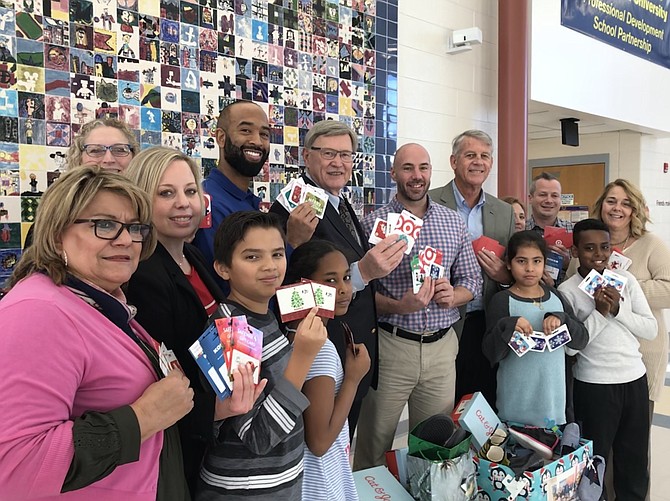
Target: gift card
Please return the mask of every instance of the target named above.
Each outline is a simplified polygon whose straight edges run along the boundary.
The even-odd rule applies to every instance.
[[[505,248],[500,243],[493,239],[489,237],[483,235],[472,242],[475,254],[478,254],[480,250],[485,250],[493,252],[498,258],[502,259],[505,252]]]
[[[568,232],[565,228],[550,226],[546,226],[544,229],[544,239],[548,245],[561,245],[568,249],[573,246],[573,240],[572,233]]]
[[[547,347],[549,351],[553,351],[565,345],[571,341],[571,337],[568,329],[566,325],[562,324],[550,334],[547,338]]]
[[[429,246],[425,246],[424,248],[420,250],[418,255],[424,269],[424,271],[429,272],[432,264],[441,265],[443,258],[443,252],[435,248]]]
[[[296,181],[293,185],[289,193],[286,198],[290,206],[294,209],[304,201],[304,197],[307,191],[305,185],[299,181]]]
[[[329,318],[334,318],[335,314],[336,288],[331,286],[315,282],[311,282],[315,305],[319,308],[318,315]]]
[[[314,295],[311,283],[307,282],[289,285],[278,288],[276,292],[276,296],[282,322],[287,322],[293,320],[304,318],[314,306],[316,306]]]
[[[545,350],[547,338],[543,332],[537,331],[533,331],[533,333],[528,337],[536,344],[529,350],[537,352],[542,352]]]
[[[194,343],[189,347],[189,351],[219,397],[223,399],[229,397],[231,393],[232,383],[229,378],[228,369],[225,359],[216,323],[212,323]]]
[[[604,285],[613,287],[621,294],[626,285],[628,278],[609,269],[605,269],[602,274],[604,281]]]
[[[618,251],[614,250],[611,254],[608,264],[609,268],[613,271],[625,271],[629,268],[632,263],[632,260]]]
[[[436,264],[432,264],[430,267],[429,276],[434,280],[436,280],[444,277],[445,273],[445,269],[442,265]]]
[[[563,264],[563,256],[553,251],[549,251],[547,256],[545,265],[545,269],[550,276],[553,280],[557,280]]]
[[[424,221],[407,210],[403,210],[394,226],[391,228],[394,230],[399,230],[403,234],[413,238],[415,240],[417,239]]]
[[[412,271],[412,276],[413,294],[417,294],[425,280],[425,275],[422,269],[416,269]]]
[[[593,268],[586,277],[582,280],[578,286],[583,292],[592,297],[597,289],[604,283],[603,277]]]
[[[513,351],[520,357],[526,354],[534,345],[534,341],[520,332],[516,331],[515,330],[508,344]]]
[[[161,343],[159,350],[159,363],[161,370],[166,377],[170,371],[174,370],[178,370],[183,373],[183,370],[176,357],[173,350],[168,349],[164,343]]]
[[[318,191],[323,191],[311,188],[313,187],[308,187],[304,197],[304,201],[310,203],[316,215],[319,219],[323,218],[329,200],[325,192],[321,193]]]
[[[370,244],[375,245],[382,241],[387,235],[388,224],[386,220],[377,217],[373,226],[373,228],[368,241]]]

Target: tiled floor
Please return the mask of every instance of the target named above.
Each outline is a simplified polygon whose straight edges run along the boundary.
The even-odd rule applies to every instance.
[[[669,364],[664,388],[661,400],[655,406],[655,411],[652,423],[652,461],[651,484],[651,501],[670,501],[670,476],[669,472],[670,460],[670,364]],[[394,449],[407,446],[408,421],[407,409],[405,408],[399,424],[394,443]],[[352,453],[355,448],[355,438],[352,448]]]

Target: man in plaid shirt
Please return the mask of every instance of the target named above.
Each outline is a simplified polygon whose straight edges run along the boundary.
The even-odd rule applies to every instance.
[[[377,217],[385,220],[390,212],[399,213],[405,209],[424,221],[411,253],[404,256],[400,265],[387,276],[378,280],[376,303],[379,319],[379,376],[377,390],[370,390],[362,405],[354,464],[354,469],[364,469],[384,463],[384,452],[391,449],[396,428],[405,403],[409,404],[409,429],[432,415],[451,411],[454,405],[455,377],[455,361],[458,350],[458,341],[452,325],[460,319],[458,307],[481,295],[482,281],[481,274],[466,227],[457,212],[433,202],[428,195],[432,168],[428,152],[420,145],[411,143],[403,146],[396,152],[391,175],[397,186],[397,194],[390,203],[366,217],[363,222],[364,231],[369,235]],[[411,260],[426,245],[442,251],[445,277],[435,280],[427,276],[418,293],[413,294]]]

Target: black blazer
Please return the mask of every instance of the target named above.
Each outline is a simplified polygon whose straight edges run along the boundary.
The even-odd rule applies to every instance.
[[[329,337],[336,347],[344,366],[346,351],[345,337],[341,325],[342,321],[346,322],[352,329],[356,343],[364,343],[370,355],[372,363],[372,368],[359,384],[356,400],[362,399],[371,385],[376,388],[378,362],[377,351],[377,319],[375,301],[374,285],[370,284],[364,290],[357,293],[348,310],[347,314],[329,321],[327,327]],[[342,251],[350,263],[360,260],[364,256],[368,249],[367,237],[349,203],[345,201],[346,208],[350,213],[359,235],[361,244],[356,241],[342,221],[338,212],[329,201],[323,219],[319,221],[312,238],[330,241]],[[279,202],[275,201],[269,211],[278,215],[281,219],[285,229],[289,214]],[[315,185],[310,179],[303,176],[305,183]]]
[[[159,242],[153,255],[139,265],[126,287],[127,302],[137,307],[136,318],[152,337],[174,351],[194,391],[194,409],[178,422],[187,481],[192,494],[198,479],[200,466],[206,447],[213,437],[213,423],[215,394],[201,374],[196,363],[188,351],[188,347],[203,333],[208,317],[197,294],[177,264]],[[202,255],[196,247],[186,243],[183,253],[218,303],[224,300],[223,294],[212,278]]]

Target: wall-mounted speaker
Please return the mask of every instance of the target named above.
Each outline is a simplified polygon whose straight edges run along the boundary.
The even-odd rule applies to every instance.
[[[579,146],[579,134],[578,123],[579,119],[575,118],[566,118],[564,119],[560,119],[561,125],[561,136],[563,145],[575,146]]]

